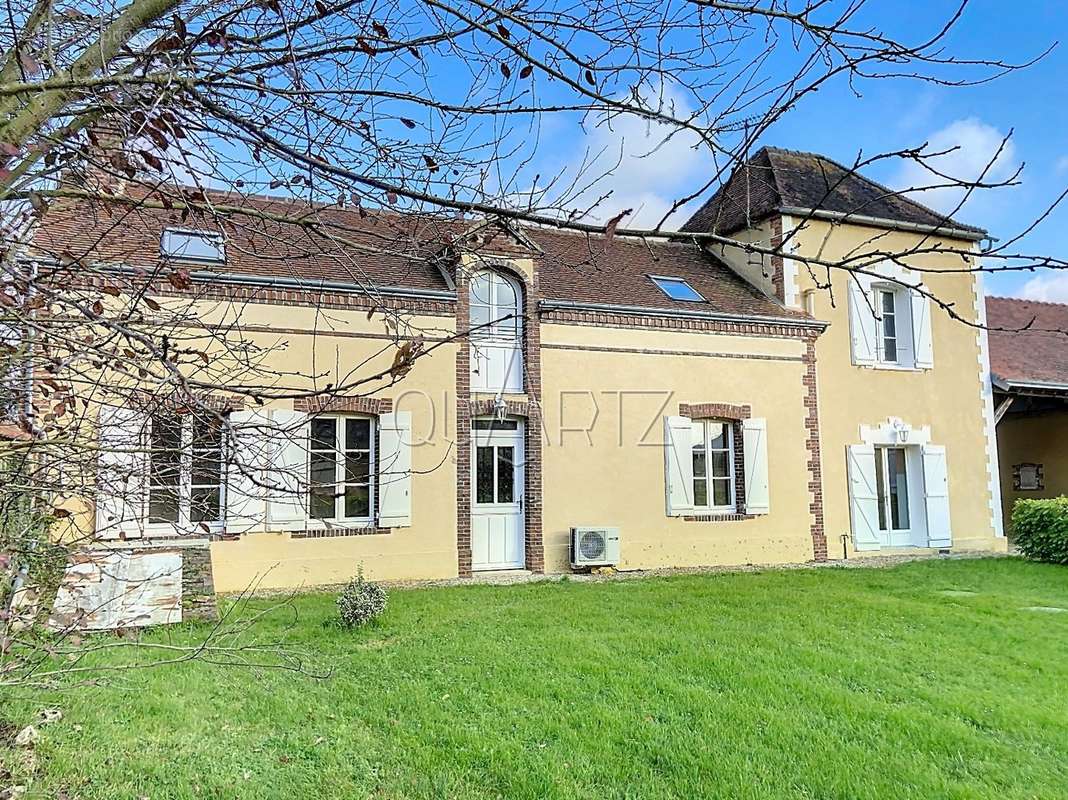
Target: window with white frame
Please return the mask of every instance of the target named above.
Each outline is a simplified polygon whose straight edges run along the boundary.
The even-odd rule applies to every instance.
[[[374,437],[373,422],[370,418],[347,416],[321,416],[312,419],[310,424],[308,513],[310,518],[337,521],[370,520],[374,506]]]
[[[160,247],[162,256],[172,259],[212,263],[225,263],[225,241],[220,233],[200,230],[166,229],[162,234]]]
[[[150,423],[149,474],[149,523],[167,523],[183,527],[198,526],[220,522],[223,500],[223,440],[221,427],[217,420],[201,418],[193,414],[176,414],[158,413],[153,416]]]
[[[472,275],[469,286],[470,332],[472,367],[472,389],[476,391],[506,391],[519,392],[523,390],[522,325],[522,291],[518,281],[497,271],[483,271]]]
[[[900,321],[902,301],[908,298],[900,298],[901,292],[891,288],[877,288],[875,292],[878,320],[877,335],[877,358],[881,363],[892,364],[901,364],[901,351],[899,347],[899,339],[901,327]]]
[[[909,282],[905,284],[883,279],[873,279],[869,276],[851,277],[848,285],[851,356],[854,365],[901,369],[925,370],[933,368],[933,345],[930,303],[925,289],[912,275],[902,273],[900,280]]]
[[[693,501],[695,510],[719,512],[733,512],[735,508],[734,440],[732,423],[720,420],[694,420],[691,427],[692,443]]]

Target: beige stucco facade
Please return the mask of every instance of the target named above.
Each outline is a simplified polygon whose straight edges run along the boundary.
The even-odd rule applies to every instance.
[[[920,370],[862,366],[852,364],[846,271],[787,260],[778,268],[770,258],[726,251],[730,262],[762,261],[764,274],[780,274],[785,295],[830,325],[817,342],[825,521],[831,556],[864,556],[853,547],[845,448],[862,442],[861,426],[878,426],[894,418],[914,430],[930,428],[930,442],[946,446],[954,550],[1006,550],[1006,541],[999,530],[1000,500],[985,335],[981,328],[983,295],[980,276],[961,271],[962,260],[958,254],[938,253],[937,249],[971,250],[969,242],[850,224],[785,216],[780,227],[784,235],[794,234],[786,249],[832,264],[867,253],[921,251],[903,261],[936,299],[951,307],[959,320],[931,302],[931,323],[934,357],[933,368]],[[777,234],[775,227],[764,223],[750,240],[769,245]]]
[[[803,330],[750,324],[743,319],[698,325],[671,324],[668,318],[641,325],[603,312],[578,322],[528,306],[526,324],[536,331],[535,384],[505,400],[536,410],[540,434],[539,473],[526,489],[537,492],[539,570],[568,571],[570,529],[577,526],[612,526],[621,532],[621,569],[805,562],[817,557],[865,556],[852,541],[846,448],[862,442],[863,430],[894,421],[946,450],[954,550],[1005,550],[1005,539],[999,535],[1000,507],[983,331],[966,323],[979,321],[981,290],[970,273],[956,272],[960,257],[928,252],[914,261],[932,295],[951,305],[963,322],[933,308],[934,367],[920,370],[855,366],[851,361],[845,273],[728,252],[721,253],[750,283],[779,300],[787,310],[807,305],[813,318]],[[449,579],[465,572],[463,521],[470,441],[456,409],[468,399],[492,404],[494,396],[467,392],[463,343],[447,339],[462,324],[455,313],[407,313],[400,297],[369,318],[367,308],[319,307],[314,303],[261,300],[237,304],[224,300],[200,302],[196,316],[216,334],[239,321],[229,335],[256,346],[267,369],[286,376],[286,391],[345,387],[345,393],[388,399],[393,410],[411,413],[411,523],[380,533],[344,532],[308,538],[298,530],[250,530],[209,543],[216,590],[224,592],[342,583],[361,569],[374,580]],[[741,407],[766,423],[769,504],[766,512],[713,519],[665,514],[664,418],[679,414],[683,404],[724,404]],[[908,249],[919,236],[811,220],[795,234],[792,247],[830,263],[867,248]],[[428,351],[400,381],[387,377],[397,338],[383,320],[396,312],[403,338],[423,336]],[[789,218],[739,234],[744,241],[764,245],[797,222]],[[536,260],[504,254],[527,288],[536,281]],[[294,400],[273,400],[266,385],[266,408],[293,409]],[[352,382],[380,373],[384,376],[366,383]],[[205,334],[205,348],[220,347]]]

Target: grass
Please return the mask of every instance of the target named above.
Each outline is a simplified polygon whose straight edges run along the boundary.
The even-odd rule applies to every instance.
[[[394,592],[382,623],[353,634],[328,625],[334,598],[316,593],[295,599],[297,618],[286,639],[334,671],[325,681],[284,672],[220,668],[202,662],[131,672],[102,688],[59,693],[44,699],[65,709],[63,722],[43,728],[38,753],[43,767],[33,791],[85,798],[699,798],[1039,798],[1068,796],[1068,615],[1024,610],[1030,606],[1068,607],[1068,569],[1007,559],[913,563],[890,569],[813,570],[664,578],[603,583],[562,582],[505,587],[475,586]],[[293,620],[283,613],[259,629],[260,636],[280,635]],[[202,627],[151,633],[156,640],[196,638]],[[34,712],[24,697],[6,711]]]

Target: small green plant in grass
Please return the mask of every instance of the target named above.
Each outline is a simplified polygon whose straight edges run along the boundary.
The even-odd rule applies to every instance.
[[[1068,564],[1068,497],[1061,496],[1053,499],[1018,500],[1013,507],[1012,522],[1016,545],[1023,554],[1031,559],[1060,564]]]
[[[356,576],[343,589],[336,600],[340,626],[348,628],[354,628],[362,626],[380,616],[387,606],[388,596],[386,591],[381,585],[365,579],[361,565]]]

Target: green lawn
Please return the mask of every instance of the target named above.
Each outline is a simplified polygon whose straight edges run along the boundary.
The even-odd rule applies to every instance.
[[[327,679],[193,663],[126,674],[110,686],[56,694],[48,699],[66,711],[62,722],[42,729],[41,772],[33,790],[84,798],[701,798],[1068,798],[1068,614],[1023,610],[1027,606],[1068,606],[1068,568],[998,560],[917,562],[890,569],[826,569],[587,583],[573,582],[395,591],[381,625],[351,634],[324,624],[334,612],[331,595],[306,595],[295,600],[295,611],[273,615],[260,637],[282,636],[334,674]],[[194,636],[200,628],[152,633],[157,641]],[[31,714],[33,709],[17,698],[3,713]]]

